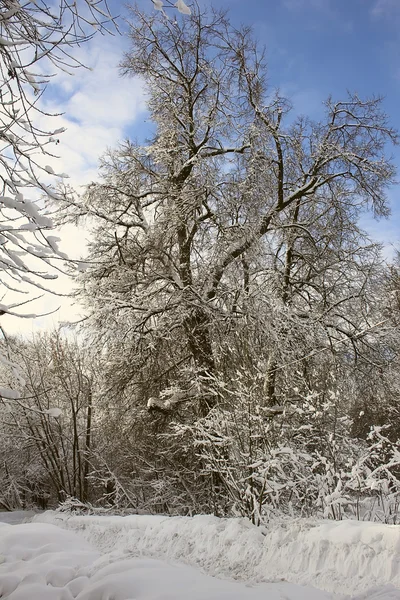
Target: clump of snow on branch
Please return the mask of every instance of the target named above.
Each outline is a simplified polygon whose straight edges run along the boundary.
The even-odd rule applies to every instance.
[[[57,418],[61,416],[62,415],[62,411],[60,408],[55,407],[48,409],[46,412],[50,417]]]
[[[185,4],[184,0],[178,0],[173,6],[177,8],[178,11],[182,14],[187,15],[191,15],[191,9]],[[167,6],[172,6],[171,2],[164,3],[164,1],[162,0],[152,0],[155,9],[164,13],[164,8]]]

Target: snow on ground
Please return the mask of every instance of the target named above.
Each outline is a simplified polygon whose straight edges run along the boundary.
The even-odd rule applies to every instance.
[[[136,515],[125,517],[68,516],[62,513],[48,512],[36,518],[79,532],[103,552],[121,553],[128,550],[132,555],[160,558],[181,562],[200,568],[210,575],[257,582],[286,580],[296,584],[313,586],[332,593],[354,595],[365,593],[374,588],[390,593],[385,586],[393,586],[390,597],[400,600],[400,527],[369,522],[347,521],[336,522],[299,519],[258,528],[245,519],[220,519],[212,516],[176,517]]]
[[[17,510],[15,511],[0,511],[0,522],[11,524],[16,524],[21,523],[32,520],[36,512],[30,511]]]
[[[257,529],[244,519],[219,519],[208,516],[198,516],[194,518],[151,516],[109,517],[72,517],[61,513],[49,512],[34,517],[34,522],[15,525],[0,523],[0,598],[14,600],[157,600],[274,600],[329,600],[352,597],[358,600],[400,600],[400,533],[397,527],[347,521],[339,523],[299,521]],[[325,592],[311,585],[325,587]]]
[[[65,530],[51,524],[37,522],[17,525],[0,524],[0,598],[13,600],[118,600],[194,600],[329,600],[332,596],[321,591],[284,582],[257,584],[226,581],[208,576],[193,568],[183,565],[175,565],[149,558],[132,558],[129,553],[100,553],[80,535],[72,531]]]

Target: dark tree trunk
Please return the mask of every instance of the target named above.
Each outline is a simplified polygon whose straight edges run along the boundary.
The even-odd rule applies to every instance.
[[[200,412],[202,416],[206,416],[210,410],[215,404],[215,392],[210,384],[210,378],[215,374],[215,364],[210,334],[210,321],[208,315],[200,308],[196,308],[187,318],[184,325],[188,340],[189,347],[196,369],[197,375],[204,383],[204,394],[201,395],[200,402]]]
[[[89,457],[91,446],[92,405],[92,390],[89,382],[88,396],[88,400],[86,422],[85,449],[85,453],[83,475],[83,502],[87,502],[89,494],[89,469],[90,465],[89,461]]]

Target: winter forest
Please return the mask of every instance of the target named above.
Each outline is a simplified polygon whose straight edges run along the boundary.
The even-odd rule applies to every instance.
[[[3,326],[0,337],[0,510],[67,507],[88,513],[241,516],[260,526],[276,516],[366,520],[397,524],[400,516],[400,259],[396,253],[389,259],[359,223],[362,214],[384,217],[389,215],[388,192],[397,184],[392,150],[398,139],[379,96],[364,97],[354,92],[325,99],[323,118],[297,114],[291,100],[269,84],[268,54],[249,26],[236,27],[227,13],[202,2],[149,0],[145,7],[129,7],[128,22],[122,28],[112,10],[96,0],[62,1],[55,8],[38,1],[0,0],[0,185],[0,317],[16,314],[34,320],[29,303],[49,290],[59,272],[70,275],[71,293],[85,315],[77,324],[28,336],[12,335]],[[99,158],[98,176],[83,191],[70,185],[62,163],[58,172],[48,165],[62,143],[63,127],[41,105],[56,73],[83,69],[77,50],[94,36],[117,36],[128,35],[128,48],[119,67],[122,77],[140,77],[146,91],[146,105],[152,129],[145,142],[125,138]],[[88,231],[88,254],[75,261],[58,248],[58,235],[70,224]]]

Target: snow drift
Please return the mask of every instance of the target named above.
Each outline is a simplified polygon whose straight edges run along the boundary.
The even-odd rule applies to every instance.
[[[185,565],[173,565],[163,561],[150,558],[135,558],[123,553],[100,553],[76,532],[65,530],[48,523],[27,523],[12,525],[0,522],[0,597],[9,600],[185,600],[296,600],[334,600],[331,594],[309,587],[299,586],[285,582],[263,583],[256,585],[219,579],[202,574],[199,570]]]
[[[245,519],[221,519],[211,516],[181,517],[147,516],[138,515],[125,517],[70,516],[62,513],[48,512],[36,517],[35,521],[50,523],[78,532],[99,551],[125,555],[154,557],[177,561],[201,568],[210,575],[257,582],[283,580],[294,583],[314,586],[329,592],[345,594],[361,594],[359,598],[400,598],[400,530],[399,526],[347,520],[339,522],[302,520],[274,524],[258,529]]]

